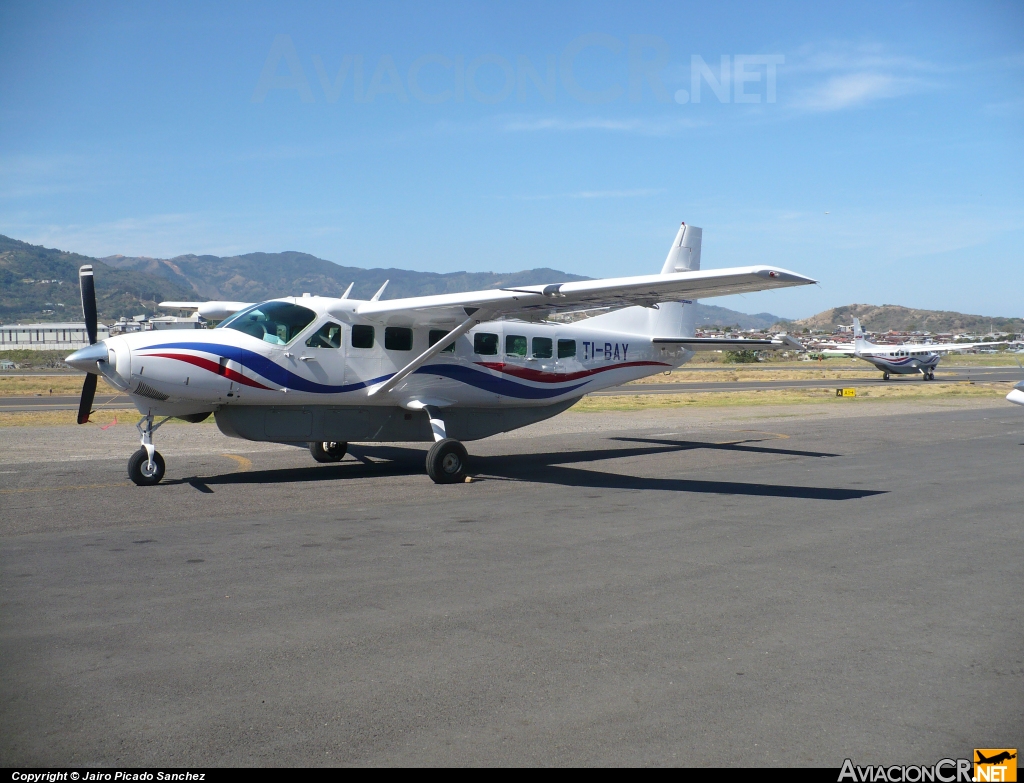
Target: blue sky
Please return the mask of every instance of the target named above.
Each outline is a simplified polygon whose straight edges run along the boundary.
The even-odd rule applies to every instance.
[[[767,262],[817,277],[821,287],[715,300],[714,304],[799,317],[853,301],[1010,316],[1024,313],[1024,3],[791,3],[673,3],[237,4],[94,4],[0,3],[0,234],[97,256],[302,250],[344,264],[439,271],[505,271],[544,266],[596,277],[658,271],[680,220],[704,227],[704,268]]]

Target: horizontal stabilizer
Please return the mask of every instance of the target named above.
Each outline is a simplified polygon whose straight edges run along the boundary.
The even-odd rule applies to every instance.
[[[784,350],[788,349],[804,351],[805,347],[794,338],[788,335],[780,335],[776,338],[767,340],[735,338],[653,338],[652,343],[657,344],[669,344],[681,346],[693,351],[706,351],[727,349],[738,350]]]

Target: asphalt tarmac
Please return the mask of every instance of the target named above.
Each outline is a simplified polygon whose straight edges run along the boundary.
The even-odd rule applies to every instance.
[[[1023,411],[1002,402],[883,403],[570,415],[469,446],[477,482],[437,487],[423,474],[423,447],[356,446],[340,465],[316,465],[302,449],[227,440],[210,424],[166,426],[157,435],[169,467],[164,485],[141,489],[127,483],[124,463],[137,444],[133,427],[10,427],[0,431],[0,764],[5,766],[104,765],[753,765],[930,764],[983,747],[1024,746],[1024,683]]]
[[[682,383],[651,383],[623,385],[595,392],[593,396],[609,396],[696,393],[703,392],[809,388],[869,387],[896,383],[923,382],[921,375],[894,376],[888,381],[884,381],[876,369],[870,368],[865,377],[843,380],[825,379],[763,381],[689,381]],[[37,395],[0,397],[0,412],[17,412],[55,410],[78,410],[79,395]],[[1024,376],[1018,368],[985,367],[981,368],[958,368],[940,369],[935,382],[1002,381],[1019,382]],[[129,397],[123,394],[105,394],[101,392],[95,396],[94,406],[134,407]],[[864,370],[845,366],[841,368],[829,367],[832,371]],[[705,371],[710,374],[729,372],[719,367]],[[737,366],[737,369],[772,369]]]

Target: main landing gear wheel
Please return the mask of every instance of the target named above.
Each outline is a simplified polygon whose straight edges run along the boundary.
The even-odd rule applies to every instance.
[[[434,482],[440,484],[459,483],[465,480],[468,457],[467,449],[458,441],[451,438],[445,438],[435,443],[430,449],[426,458],[426,469],[429,476]]]
[[[332,463],[341,461],[347,452],[347,442],[310,442],[309,447],[312,456],[318,463]]]
[[[151,486],[160,482],[165,473],[165,461],[159,452],[154,451],[151,466],[146,448],[140,448],[131,457],[128,463],[128,473],[131,480],[138,486]]]
[[[888,381],[890,378],[890,374],[886,372],[884,373],[883,374],[883,380]]]

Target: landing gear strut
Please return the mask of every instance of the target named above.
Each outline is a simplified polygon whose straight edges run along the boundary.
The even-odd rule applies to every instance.
[[[310,442],[309,447],[311,454],[316,461],[320,463],[332,463],[341,461],[347,452],[348,442]]]
[[[133,454],[128,463],[128,473],[131,480],[138,486],[150,486],[159,483],[165,474],[165,463],[163,458],[155,449],[152,439],[153,432],[172,417],[168,416],[154,426],[154,418],[152,414],[146,414],[136,425],[141,437],[141,448]]]
[[[437,484],[461,483],[465,481],[468,463],[468,452],[458,440],[446,437],[446,428],[438,408],[431,406],[425,406],[435,440],[426,457],[426,469],[428,476]]]

